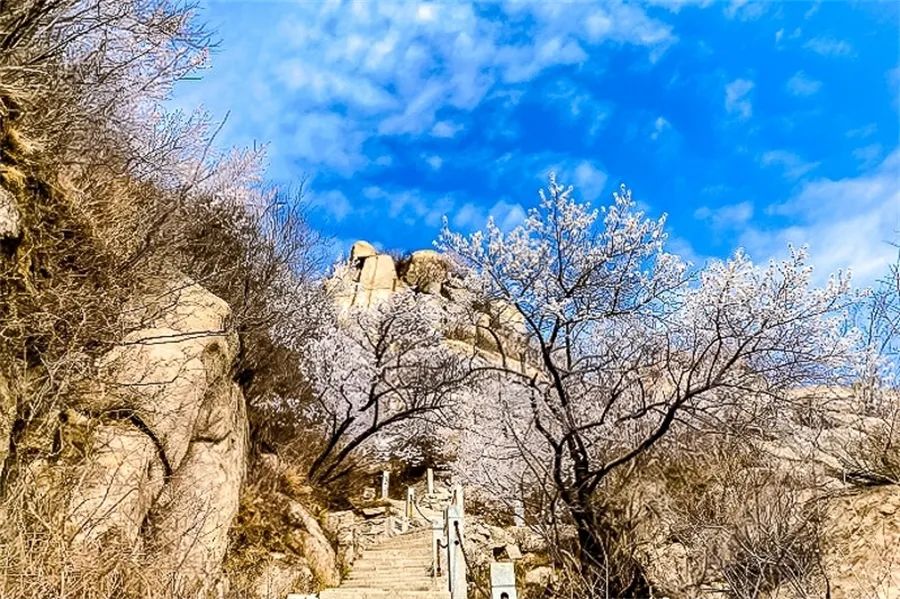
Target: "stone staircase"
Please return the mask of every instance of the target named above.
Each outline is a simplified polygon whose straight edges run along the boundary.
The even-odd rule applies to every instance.
[[[338,588],[322,590],[319,595],[319,599],[450,599],[446,576],[432,577],[432,531],[428,528],[418,528],[381,542],[366,551],[355,561],[351,572]]]

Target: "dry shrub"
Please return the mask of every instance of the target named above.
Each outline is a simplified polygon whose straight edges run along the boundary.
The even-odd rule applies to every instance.
[[[793,491],[777,487],[778,481],[768,480],[766,486],[749,495],[730,523],[718,567],[730,589],[730,595],[739,599],[756,599],[771,591],[790,588],[800,597],[810,597],[810,581],[820,567],[822,550],[820,526],[822,515],[816,508],[816,504],[808,505],[799,500]]]
[[[58,506],[66,504],[67,489],[58,490],[58,496],[36,498],[31,494],[35,491],[17,486],[15,495],[7,496],[0,506],[0,520],[4,521],[0,535],[0,597],[12,599],[44,599],[50,597],[61,599],[179,599],[190,594],[184,587],[178,569],[151,557],[140,543],[109,533],[89,543],[75,542],[73,531],[62,521],[64,513]]]
[[[304,548],[300,537],[296,535],[296,524],[290,520],[290,502],[298,502],[314,514],[323,512],[320,507],[322,499],[307,484],[301,470],[268,454],[253,464],[251,476],[242,489],[239,510],[229,532],[229,550],[226,556],[224,567],[230,586],[230,596],[239,597],[251,596],[256,592],[260,577],[273,552],[284,554],[281,564],[301,563],[304,558]]]
[[[900,484],[900,406],[894,406],[893,411],[884,415],[873,429],[849,446],[844,459],[850,472],[849,481],[863,486],[888,484],[893,485]]]
[[[557,516],[547,522],[536,522],[531,525],[543,539],[543,544],[547,549],[546,559],[553,565],[556,575],[552,584],[542,596],[555,599],[596,598],[642,598],[654,596],[654,591],[641,562],[640,548],[644,541],[641,536],[642,512],[640,502],[631,491],[637,482],[637,469],[631,468],[614,473],[596,492],[591,503],[591,529],[594,537],[588,542],[579,538],[576,529],[567,512],[556,511]],[[585,555],[585,547],[590,543],[590,555]]]
[[[693,439],[676,454],[665,456],[654,471],[663,483],[664,498],[661,518],[670,536],[667,542],[679,543],[686,548],[687,588],[696,590],[724,583],[729,595],[741,599],[756,598],[776,589],[790,587],[802,597],[811,579],[818,571],[822,551],[820,525],[823,516],[814,490],[789,475],[766,466],[752,444],[745,439],[731,436],[701,437]]]

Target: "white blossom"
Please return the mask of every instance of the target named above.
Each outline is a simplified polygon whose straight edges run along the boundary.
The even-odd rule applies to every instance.
[[[483,301],[500,300],[514,307],[523,320],[527,339],[526,367],[511,368],[497,361],[489,368],[497,377],[485,388],[483,401],[472,400],[471,431],[461,443],[461,473],[502,500],[543,497],[538,503],[558,498],[582,530],[589,530],[590,494],[618,467],[629,464],[667,435],[680,420],[749,417],[761,409],[754,396],[776,397],[788,387],[820,382],[843,368],[854,340],[842,331],[849,288],[847,277],[833,277],[824,288],[813,287],[805,249],[792,249],[789,259],[756,267],[742,251],[693,274],[682,260],[666,252],[665,218],[649,219],[637,207],[629,190],[622,186],[607,208],[599,210],[573,200],[573,190],[551,176],[548,189],[522,225],[505,234],[493,222],[468,237],[444,228],[438,243],[467,273],[461,281]]]

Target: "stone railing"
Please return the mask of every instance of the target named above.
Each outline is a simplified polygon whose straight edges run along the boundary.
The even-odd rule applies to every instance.
[[[443,522],[438,519],[432,520],[432,558],[433,566],[432,571],[434,576],[442,576],[445,572],[451,599],[467,599],[467,583],[466,574],[467,566],[464,542],[464,502],[463,489],[459,484],[454,487],[451,503],[443,511]]]
[[[469,565],[465,542],[465,508],[463,487],[458,484],[453,487],[449,502],[442,511],[442,517],[430,519],[431,528],[432,576],[438,578],[445,578],[451,599],[468,599],[468,589],[467,572]],[[491,587],[490,591],[491,599],[517,599],[517,593],[514,568],[511,562],[492,562],[490,569]],[[415,491],[412,487],[408,487],[403,517],[400,520],[401,532],[406,532],[412,526],[417,513],[420,518],[428,519],[417,502]],[[433,470],[427,469],[426,498],[432,500],[438,499],[435,493]],[[388,491],[389,472],[384,470],[382,478],[382,497],[387,499]],[[524,523],[522,505],[516,505],[515,516],[516,524],[521,527]]]

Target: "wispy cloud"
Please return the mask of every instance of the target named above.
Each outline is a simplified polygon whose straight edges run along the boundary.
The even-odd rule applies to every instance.
[[[852,156],[861,162],[863,168],[868,168],[874,165],[881,157],[883,153],[883,148],[881,144],[876,143],[853,149]]]
[[[487,209],[471,202],[464,203],[449,219],[453,227],[464,230],[471,230],[482,228],[490,216],[501,230],[508,231],[523,222],[526,217],[526,212],[520,203],[511,203],[504,200],[500,200]]]
[[[655,141],[659,139],[660,135],[667,129],[671,128],[671,125],[668,120],[661,116],[660,116],[655,119],[653,125],[653,129],[650,135],[650,138]]]
[[[731,0],[724,10],[724,14],[730,19],[737,19],[743,21],[757,20],[764,15],[768,8],[768,3],[759,1],[747,0]]]
[[[819,36],[808,40],[804,45],[804,47],[818,54],[825,56],[849,56],[854,54],[854,47],[847,41],[827,36]]]
[[[436,230],[440,224],[442,216],[454,210],[455,202],[452,198],[441,195],[436,195],[420,189],[387,189],[377,186],[367,186],[363,191],[363,195],[368,201],[368,208],[364,210],[383,217],[388,217],[394,222],[406,225],[417,226],[425,225]]]
[[[746,79],[737,79],[725,85],[725,107],[728,112],[736,115],[743,120],[749,119],[752,114],[752,103],[749,97],[750,92],[754,87],[754,82]]]
[[[732,230],[741,228],[753,217],[754,211],[754,207],[752,203],[748,201],[711,208],[706,206],[699,207],[693,214],[696,219],[708,222],[712,227],[719,231],[726,230]]]
[[[810,96],[819,92],[822,87],[822,82],[808,77],[805,72],[801,70],[796,72],[786,83],[786,87],[789,93],[795,96]]]
[[[437,117],[439,111],[447,109],[470,111],[480,104],[492,89],[528,81],[550,67],[577,64],[587,59],[586,48],[610,41],[662,51],[676,40],[671,27],[651,17],[640,7],[621,4],[599,5],[588,4],[522,3],[501,4],[496,11],[483,11],[468,3],[432,3],[414,4],[387,2],[357,3],[332,2],[291,4],[292,16],[285,18],[272,36],[282,49],[280,58],[266,65],[275,74],[254,73],[255,85],[281,85],[280,96],[287,112],[311,114],[311,130],[297,128],[296,141],[301,149],[301,158],[339,168],[348,173],[363,163],[359,158],[361,144],[375,134],[394,136],[430,134],[437,138],[452,138],[461,130],[462,124]],[[344,119],[353,130],[340,130],[319,118],[335,106],[342,107]],[[512,38],[505,36],[501,22],[528,29],[528,35]],[[326,127],[335,133],[324,140]]]
[[[352,209],[351,204],[345,195],[339,191],[335,190],[322,193],[313,193],[310,199],[310,205],[315,209],[323,212],[336,221],[343,221]]]
[[[799,179],[818,167],[820,163],[816,162],[806,161],[796,154],[786,150],[779,149],[767,151],[760,156],[760,163],[765,166],[773,166],[780,167],[785,177],[791,180]]]
[[[740,240],[757,259],[782,254],[788,244],[809,245],[819,280],[838,270],[852,269],[857,284],[869,284],[886,272],[887,267],[896,256],[896,249],[890,243],[897,242],[900,231],[900,188],[896,185],[900,177],[900,150],[896,150],[879,165],[861,176],[841,179],[820,179],[806,183],[795,196],[783,203],[770,206],[768,212],[788,218],[791,223],[783,227],[752,228],[745,231]]]
[[[607,180],[607,175],[588,161],[580,161],[574,169],[574,184],[583,198],[592,201],[599,197]]]
[[[862,139],[869,137],[876,133],[878,129],[877,125],[874,123],[870,123],[865,126],[848,130],[845,135],[849,138]]]
[[[462,130],[463,126],[449,121],[438,121],[433,127],[431,131],[432,136],[440,138],[451,138],[457,136],[455,135]]]

